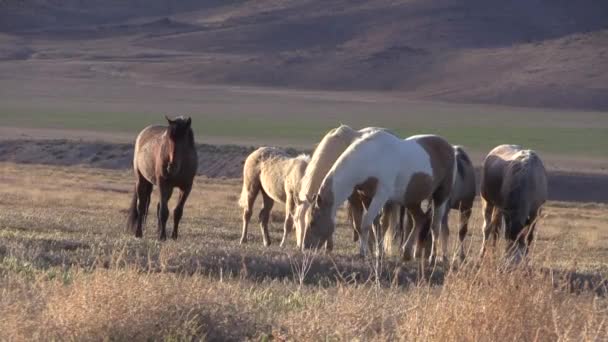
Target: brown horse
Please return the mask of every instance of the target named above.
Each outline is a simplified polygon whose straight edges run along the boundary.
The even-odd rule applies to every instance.
[[[177,239],[179,222],[183,214],[183,207],[190,193],[198,165],[198,161],[193,132],[191,128],[191,119],[180,116],[172,120],[167,117],[168,126],[155,125],[149,126],[140,132],[136,139],[133,163],[136,183],[128,218],[127,229],[133,231],[136,237],[142,237],[143,233],[142,229],[148,209],[151,195],[154,184],[159,187],[160,200],[157,206],[158,236],[160,240],[166,240],[166,223],[169,216],[168,202],[175,187],[179,188],[179,197],[178,202],[173,212],[174,224],[172,238]]]
[[[284,231],[281,246],[285,244],[287,236],[292,230],[294,222],[295,206],[295,200],[300,183],[310,159],[308,155],[301,155],[297,157],[290,156],[282,149],[271,147],[260,147],[250,154],[245,161],[243,173],[243,185],[239,203],[243,210],[243,225],[240,243],[246,243],[248,238],[248,225],[251,218],[253,206],[257,196],[260,192],[263,197],[263,207],[260,212],[259,216],[263,237],[264,245],[268,246],[271,242],[268,230],[268,225],[270,217],[270,213],[275,201],[286,204],[285,212]]]
[[[545,168],[537,153],[531,150],[525,150],[516,145],[500,145],[492,150],[486,157],[484,161],[481,176],[481,193],[484,221],[483,230],[484,240],[481,252],[482,257],[485,252],[487,242],[492,233],[495,246],[498,233],[499,224],[504,220],[505,224],[505,237],[507,241],[507,254],[517,263],[527,254],[529,246],[533,240],[534,231],[541,209],[547,198],[547,178]]]

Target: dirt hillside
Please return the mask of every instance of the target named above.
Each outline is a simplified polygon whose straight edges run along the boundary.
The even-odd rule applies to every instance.
[[[0,78],[18,80],[70,78],[92,78],[102,83],[106,80],[180,82],[191,84],[242,84],[315,89],[357,89],[397,91],[407,98],[433,100],[608,110],[608,2],[601,0],[517,0],[511,1],[489,0],[341,0],[331,1],[313,0],[185,1],[175,2],[168,0],[105,1],[87,0],[2,0],[0,4]]]

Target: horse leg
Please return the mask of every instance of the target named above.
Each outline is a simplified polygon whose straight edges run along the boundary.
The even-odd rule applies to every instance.
[[[183,215],[183,209],[186,201],[192,189],[192,185],[191,184],[181,189],[180,189],[178,201],[175,207],[173,212],[174,220],[174,226],[172,234],[172,239],[176,240],[178,237],[178,229],[179,223]]]
[[[372,226],[372,230],[374,239],[373,243],[370,247],[374,250],[376,257],[381,257],[383,250],[383,242],[382,240],[385,232],[383,229],[385,223],[385,219],[387,212],[384,207],[374,220]]]
[[[150,202],[151,194],[153,187],[152,183],[148,182],[143,176],[139,175],[139,178],[136,187],[138,201],[137,206],[137,218],[135,234],[136,238],[141,238],[143,235],[143,226]]]
[[[440,201],[433,200],[431,224],[432,244],[431,250],[432,252],[428,262],[433,263],[434,259],[438,256],[437,246],[440,241],[441,249],[441,260],[443,264],[447,263],[449,230],[446,224],[445,227],[442,223],[444,216],[446,213],[447,203],[444,199],[443,203],[436,203]]]
[[[246,196],[246,203],[242,203],[243,207],[243,211],[242,222],[243,220],[242,229],[242,235],[240,240],[240,244],[245,244],[248,240],[248,226],[252,215],[252,211],[255,200],[261,188],[261,186],[258,181],[257,183],[249,184],[246,188],[247,193]]]
[[[363,198],[360,198],[360,201],[357,206],[353,207],[357,209],[353,211],[353,223],[355,228],[358,232],[359,242],[359,255],[363,257],[367,254],[367,252],[371,247],[371,242],[369,239],[369,226],[364,226],[362,221],[365,213],[365,209],[368,209],[370,202]]]
[[[421,206],[411,206],[407,208],[407,217],[408,217],[405,228],[405,241],[402,247],[403,253],[403,260],[406,261],[410,260],[419,256],[422,245],[418,242],[421,228],[424,221],[424,213],[420,207]]]
[[[494,234],[493,219],[494,206],[482,198],[482,208],[484,223],[482,228],[483,232],[483,240],[481,249],[480,253],[480,257],[484,257],[486,249],[486,245],[490,237],[490,234]]]
[[[402,248],[405,241],[406,232],[404,224],[405,214],[406,214],[406,210],[405,206],[401,205],[400,207],[399,214],[398,223],[399,227],[398,228],[399,240],[399,244],[400,248]]]
[[[286,242],[287,237],[289,233],[293,230],[293,226],[294,204],[292,195],[287,191],[286,200],[285,217],[283,231],[283,235],[282,239],[280,243],[280,247],[283,247]]]
[[[459,241],[459,256],[462,262],[465,258],[464,245],[464,241],[468,232],[468,224],[472,212],[472,208],[461,208],[459,218],[460,218]]]
[[[363,213],[364,209],[363,204],[361,200],[357,195],[353,194],[348,200],[350,210],[349,211],[351,221],[353,230],[353,242],[358,242],[359,238],[361,226],[361,220]]]
[[[413,234],[414,223],[414,219],[410,211],[406,207],[405,214],[407,217],[407,221],[403,222],[406,224],[404,225],[401,247],[403,254],[403,260],[408,261],[414,258],[412,247],[415,240],[415,238],[412,238]]]
[[[325,244],[325,251],[327,252],[331,252],[333,249],[334,244],[333,241],[333,236],[330,236],[327,240]]]
[[[264,246],[268,246],[272,243],[269,235],[268,226],[270,217],[270,213],[274,204],[274,200],[262,189],[261,191],[263,198],[263,207],[260,212],[259,215],[260,224],[263,236]]]
[[[423,251],[431,247],[426,244],[428,237],[428,233],[429,227],[427,223],[427,216],[420,206],[420,204],[409,206],[407,209],[408,213],[408,225],[412,226],[413,228],[406,241],[403,251],[403,260],[406,261],[411,257],[417,258],[421,259],[418,265],[418,273],[423,280],[425,276],[424,267],[425,261],[421,256]],[[413,246],[415,240],[415,248],[412,254],[412,244]]]
[[[163,184],[159,182],[159,186],[160,198],[159,202],[157,206],[158,230],[158,235],[160,240],[162,241],[166,240],[166,225],[169,215],[168,202],[172,194],[173,188],[167,184]]]
[[[377,189],[375,194],[366,212],[363,216],[362,223],[363,237],[360,241],[363,246],[367,247],[369,235],[369,229],[377,219],[380,212],[386,202],[388,198],[381,189]],[[378,227],[378,224],[374,224],[374,234],[376,239],[377,249],[376,253],[379,257],[382,249],[382,229]],[[362,256],[365,256],[367,251],[363,250]]]

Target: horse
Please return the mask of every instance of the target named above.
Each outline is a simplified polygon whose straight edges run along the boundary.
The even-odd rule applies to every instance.
[[[247,235],[248,225],[251,218],[253,205],[257,196],[261,192],[263,199],[263,207],[259,213],[260,225],[262,230],[264,246],[269,246],[271,242],[268,230],[268,225],[271,210],[275,201],[286,205],[283,235],[280,246],[284,246],[288,234],[292,231],[294,214],[295,199],[300,183],[310,159],[306,154],[291,158],[284,150],[273,147],[260,147],[250,154],[245,161],[243,172],[243,184],[239,204],[243,209],[243,217],[242,236],[239,243],[243,244],[247,242]]]
[[[459,212],[459,254],[460,260],[464,260],[465,256],[464,249],[464,243],[468,230],[468,226],[476,194],[476,189],[475,170],[470,158],[462,146],[455,145],[453,148],[456,161],[457,173],[449,199],[448,208]],[[412,230],[413,224],[411,215],[408,215],[407,225],[401,236],[401,242],[405,241]],[[448,228],[449,210],[446,210],[444,217],[442,219],[442,229],[444,229],[446,234],[450,234]],[[406,210],[401,210],[400,222],[403,222],[403,217]],[[430,220],[426,219],[424,224],[430,225]]]
[[[334,164],[321,183],[313,204],[307,214],[303,244],[304,248],[315,248],[332,236],[334,230],[337,207],[346,200],[354,190],[362,192],[372,199],[367,211],[362,218],[361,231],[362,249],[367,247],[369,227],[386,204],[398,204],[406,207],[413,214],[415,225],[415,235],[419,240],[417,246],[424,246],[425,234],[422,224],[425,214],[421,207],[423,201],[430,198],[432,205],[432,230],[433,244],[437,242],[440,222],[446,209],[456,173],[456,163],[452,146],[444,138],[434,135],[418,135],[402,140],[384,131],[377,131],[359,139],[349,146]],[[447,253],[447,236],[444,236],[442,245],[444,260]],[[382,232],[374,231],[378,246],[382,243]],[[405,250],[411,249],[411,239],[407,239]],[[381,246],[377,247],[377,253],[381,252]]]
[[[133,166],[136,182],[128,216],[127,230],[133,231],[136,237],[141,238],[143,234],[142,227],[145,222],[154,185],[158,186],[160,198],[157,208],[158,237],[161,241],[166,240],[166,225],[169,215],[168,202],[175,187],[179,188],[179,198],[173,212],[174,224],[172,235],[173,240],[178,238],[178,226],[183,214],[184,205],[191,191],[198,164],[198,158],[191,126],[191,118],[182,116],[172,119],[165,116],[169,126],[155,125],[149,126],[142,130],[136,137],[133,161]]]
[[[545,168],[541,159],[535,151],[525,149],[517,145],[501,145],[494,148],[484,159],[481,176],[481,186],[480,191],[482,202],[482,210],[484,219],[483,230],[483,243],[480,254],[483,258],[490,235],[493,235],[495,247],[498,234],[499,223],[505,222],[506,255],[517,264],[527,255],[529,246],[533,240],[536,225],[543,206],[547,199],[547,177]]]
[[[356,130],[346,125],[342,125],[332,129],[324,136],[313,152],[310,162],[301,181],[301,186],[295,200],[296,200],[295,217],[296,239],[297,246],[301,248],[304,229],[305,216],[311,205],[311,201],[316,194],[323,179],[334,163],[345,150],[357,139],[365,135],[384,129],[375,127],[369,127],[358,130]],[[355,193],[348,199],[348,216],[353,226],[355,237],[360,228],[360,224],[364,206],[367,202]],[[329,239],[326,246],[327,250],[331,250],[333,246],[333,239]]]

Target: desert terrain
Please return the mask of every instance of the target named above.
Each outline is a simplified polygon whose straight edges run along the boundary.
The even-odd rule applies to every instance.
[[[608,5],[605,1],[383,0],[255,0],[203,1],[137,0],[0,0],[0,313],[0,340],[36,340],[299,341],[306,340],[425,341],[604,341],[608,335]],[[403,262],[398,255],[388,255],[378,265],[372,257],[360,258],[343,210],[339,210],[334,251],[297,251],[293,235],[284,248],[279,247],[285,208],[276,203],[271,220],[272,245],[264,248],[256,220],[259,198],[246,245],[240,245],[242,208],[238,207],[244,158],[258,146],[281,146],[293,154],[309,153],[328,130],[339,125],[385,127],[403,137],[420,133],[441,134],[453,144],[463,145],[477,168],[491,147],[512,142],[537,150],[549,173],[549,196],[527,264],[506,270],[502,242],[483,259],[479,259],[482,219],[477,199],[466,239],[467,259],[429,269],[425,282],[414,261]],[[143,239],[137,239],[124,229],[134,183],[132,164],[134,138],[147,125],[164,123],[163,115],[190,115],[199,157],[199,169],[176,241],[157,241],[154,192]],[[456,249],[458,215],[450,214],[450,253]]]

